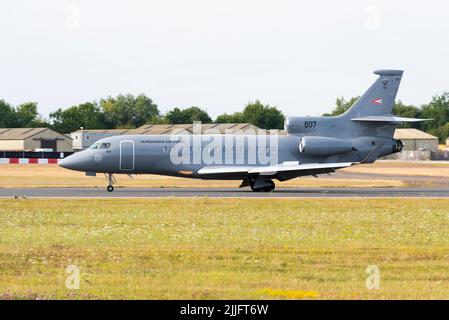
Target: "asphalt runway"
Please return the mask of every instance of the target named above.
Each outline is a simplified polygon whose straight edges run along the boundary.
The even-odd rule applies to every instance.
[[[225,188],[116,188],[114,192],[110,193],[102,188],[31,188],[27,189],[0,189],[0,198],[83,198],[155,198],[166,197],[189,198],[201,197],[214,198],[359,198],[363,197],[376,198],[395,198],[402,197],[425,198],[449,198],[449,188],[280,188],[271,193],[257,192],[253,192],[248,188],[239,189]]]

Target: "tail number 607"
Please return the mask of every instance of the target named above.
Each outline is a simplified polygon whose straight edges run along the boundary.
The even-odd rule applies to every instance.
[[[307,128],[315,128],[317,123],[316,121],[305,121],[304,125],[306,129]]]

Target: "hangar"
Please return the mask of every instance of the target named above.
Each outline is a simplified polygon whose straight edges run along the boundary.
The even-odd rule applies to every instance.
[[[404,145],[402,152],[391,155],[385,158],[390,159],[407,161],[440,160],[445,160],[443,159],[438,159],[442,156],[439,155],[440,151],[438,150],[439,144],[438,138],[425,132],[412,128],[400,128],[395,130],[394,138],[402,141]]]
[[[403,151],[427,151],[434,152],[438,151],[439,142],[437,137],[434,136],[420,130],[412,128],[401,128],[396,130],[394,135],[394,139],[400,139],[404,144]]]
[[[0,151],[39,151],[43,150],[57,152],[72,152],[72,139],[65,135],[57,132],[49,128],[0,128]]]

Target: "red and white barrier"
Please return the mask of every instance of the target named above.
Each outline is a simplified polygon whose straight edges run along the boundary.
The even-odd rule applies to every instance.
[[[53,158],[0,158],[0,164],[58,164],[61,159]]]

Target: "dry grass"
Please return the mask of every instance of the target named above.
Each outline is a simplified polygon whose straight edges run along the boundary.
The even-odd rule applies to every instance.
[[[97,175],[97,177],[86,177],[84,173],[64,169],[56,165],[15,165],[0,165],[0,187],[6,188],[58,187],[105,187],[107,183],[104,175]],[[236,181],[202,180],[170,177],[155,175],[141,175],[131,179],[125,175],[117,175],[118,187],[180,187],[202,187],[206,188],[221,187],[238,187],[241,181]],[[324,179],[307,177],[295,179],[289,181],[276,183],[278,187],[398,187],[404,184],[400,181],[387,178],[383,180],[365,180],[328,178]]]
[[[347,199],[343,200],[321,199],[306,200],[282,199],[205,199],[77,200],[12,200],[0,200],[0,299],[95,298],[228,299],[389,299],[449,299],[449,293],[449,200],[441,199]],[[70,264],[78,265],[81,271],[81,289],[76,292],[65,289],[65,267]],[[380,267],[381,273],[381,290],[369,290],[365,287],[366,267],[374,264]]]
[[[343,172],[374,174],[385,175],[385,177],[402,175],[405,176],[424,176],[445,177],[449,177],[449,164],[425,162],[410,162],[382,161],[371,164],[361,165],[348,168],[342,169]]]

